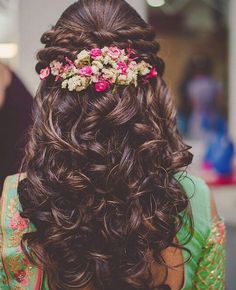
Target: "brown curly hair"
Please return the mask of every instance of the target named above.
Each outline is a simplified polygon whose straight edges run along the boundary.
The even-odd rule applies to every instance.
[[[182,213],[187,213],[191,221],[188,197],[174,179],[174,174],[191,163],[192,157],[177,130],[176,125],[175,112],[169,92],[162,78],[164,63],[157,55],[159,48],[153,29],[123,0],[80,0],[69,7],[51,30],[43,34],[42,41],[46,47],[38,52],[38,63],[35,70],[39,71],[55,59],[62,61],[66,56],[74,60],[76,54],[83,49],[113,45],[123,48],[131,47],[157,68],[159,77],[144,85],[122,87],[113,92],[109,90],[100,94],[89,88],[81,93],[64,90],[53,80],[49,78],[42,82],[35,99],[34,124],[31,130],[24,166],[27,176],[19,188],[19,195],[23,210],[22,216],[29,219],[35,226],[36,230],[24,235],[22,244],[27,254],[38,266],[42,265],[47,277],[49,289],[80,289],[87,286],[97,290],[111,290],[151,289],[152,277],[148,255],[149,251],[157,263],[163,264],[162,251],[170,246],[182,247],[173,241],[183,222]]]

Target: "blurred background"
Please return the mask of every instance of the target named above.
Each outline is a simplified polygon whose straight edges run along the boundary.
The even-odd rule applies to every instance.
[[[235,169],[236,119],[236,27],[235,23],[236,13],[236,0],[127,0],[136,8],[143,18],[147,20],[155,27],[161,47],[160,53],[166,64],[165,79],[172,91],[178,110],[177,118],[179,128],[195,156],[190,170],[194,173],[204,177],[208,183],[215,195],[220,214],[225,218],[227,226],[227,289],[236,290],[236,277],[235,273],[236,265],[236,178]],[[34,69],[36,61],[35,56],[40,46],[40,35],[52,26],[63,11],[74,0],[0,0],[0,170],[0,186],[6,175],[12,174],[19,170],[25,144],[24,134],[31,122],[30,115],[32,100],[38,85],[39,81]]]

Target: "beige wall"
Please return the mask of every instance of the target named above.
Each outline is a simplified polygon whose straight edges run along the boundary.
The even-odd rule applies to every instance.
[[[53,25],[60,15],[63,10],[69,5],[75,1],[71,0],[39,0],[21,0],[19,10],[19,46],[18,67],[17,71],[22,78],[29,89],[34,92],[38,84],[38,78],[36,74],[34,69],[36,62],[35,56],[38,50],[41,46],[40,42],[40,38],[43,32],[50,28],[51,25]]]

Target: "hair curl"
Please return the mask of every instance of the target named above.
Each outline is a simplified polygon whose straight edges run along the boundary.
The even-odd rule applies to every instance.
[[[53,28],[41,37],[46,47],[38,52],[38,71],[54,59],[60,60],[67,56],[73,59],[79,50],[114,44],[122,49],[131,46],[158,68],[159,77],[145,86],[119,88],[116,92],[97,93],[93,90],[88,89],[80,93],[63,90],[51,79],[43,80],[36,96],[34,113],[35,119],[30,135],[24,166],[28,178],[21,184],[19,194],[23,209],[22,216],[29,219],[36,226],[36,231],[23,235],[23,247],[28,246],[30,257],[44,268],[50,289],[78,289],[88,286],[97,290],[108,290],[151,289],[150,263],[147,252],[151,251],[156,262],[164,264],[161,253],[169,246],[182,247],[174,243],[174,239],[183,222],[181,213],[188,211],[189,201],[186,195],[173,178],[176,172],[191,163],[192,157],[178,132],[176,127],[175,112],[169,92],[161,77],[164,71],[163,61],[157,55],[159,47],[155,40],[155,33],[124,0],[80,0],[67,9]]]

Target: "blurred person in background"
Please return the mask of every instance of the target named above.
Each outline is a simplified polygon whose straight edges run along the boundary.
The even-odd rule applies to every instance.
[[[222,85],[212,76],[213,68],[212,61],[207,56],[199,55],[191,59],[187,66],[187,68],[180,89],[180,100],[179,113],[182,118],[182,131],[189,137],[193,139],[199,140],[209,136],[210,135],[225,126],[225,122],[221,114],[221,109],[219,105],[223,94]]]
[[[67,290],[72,289],[90,290],[209,289],[224,289],[224,224],[217,212],[212,194],[203,180],[188,173],[185,169],[192,161],[192,155],[176,128],[176,112],[168,89],[163,79],[163,62],[158,55],[159,49],[154,30],[124,0],[80,0],[71,5],[61,16],[55,26],[43,34],[41,40],[45,46],[38,52],[36,69],[42,81],[35,99],[34,123],[30,132],[23,172],[6,178],[2,199],[2,218],[0,224],[0,231],[4,232],[0,254],[0,263],[1,289]]]
[[[192,103],[188,95],[188,89],[187,91],[188,84],[192,77],[192,66],[190,62],[189,62],[186,67],[179,88],[178,110],[177,116],[178,124],[180,131],[183,135],[187,136],[189,132],[189,122],[192,112]]]
[[[19,171],[21,163],[23,158],[26,141],[26,133],[31,123],[32,96],[14,72],[13,72],[4,64],[0,63],[0,190],[2,187],[3,181],[7,176]]]

